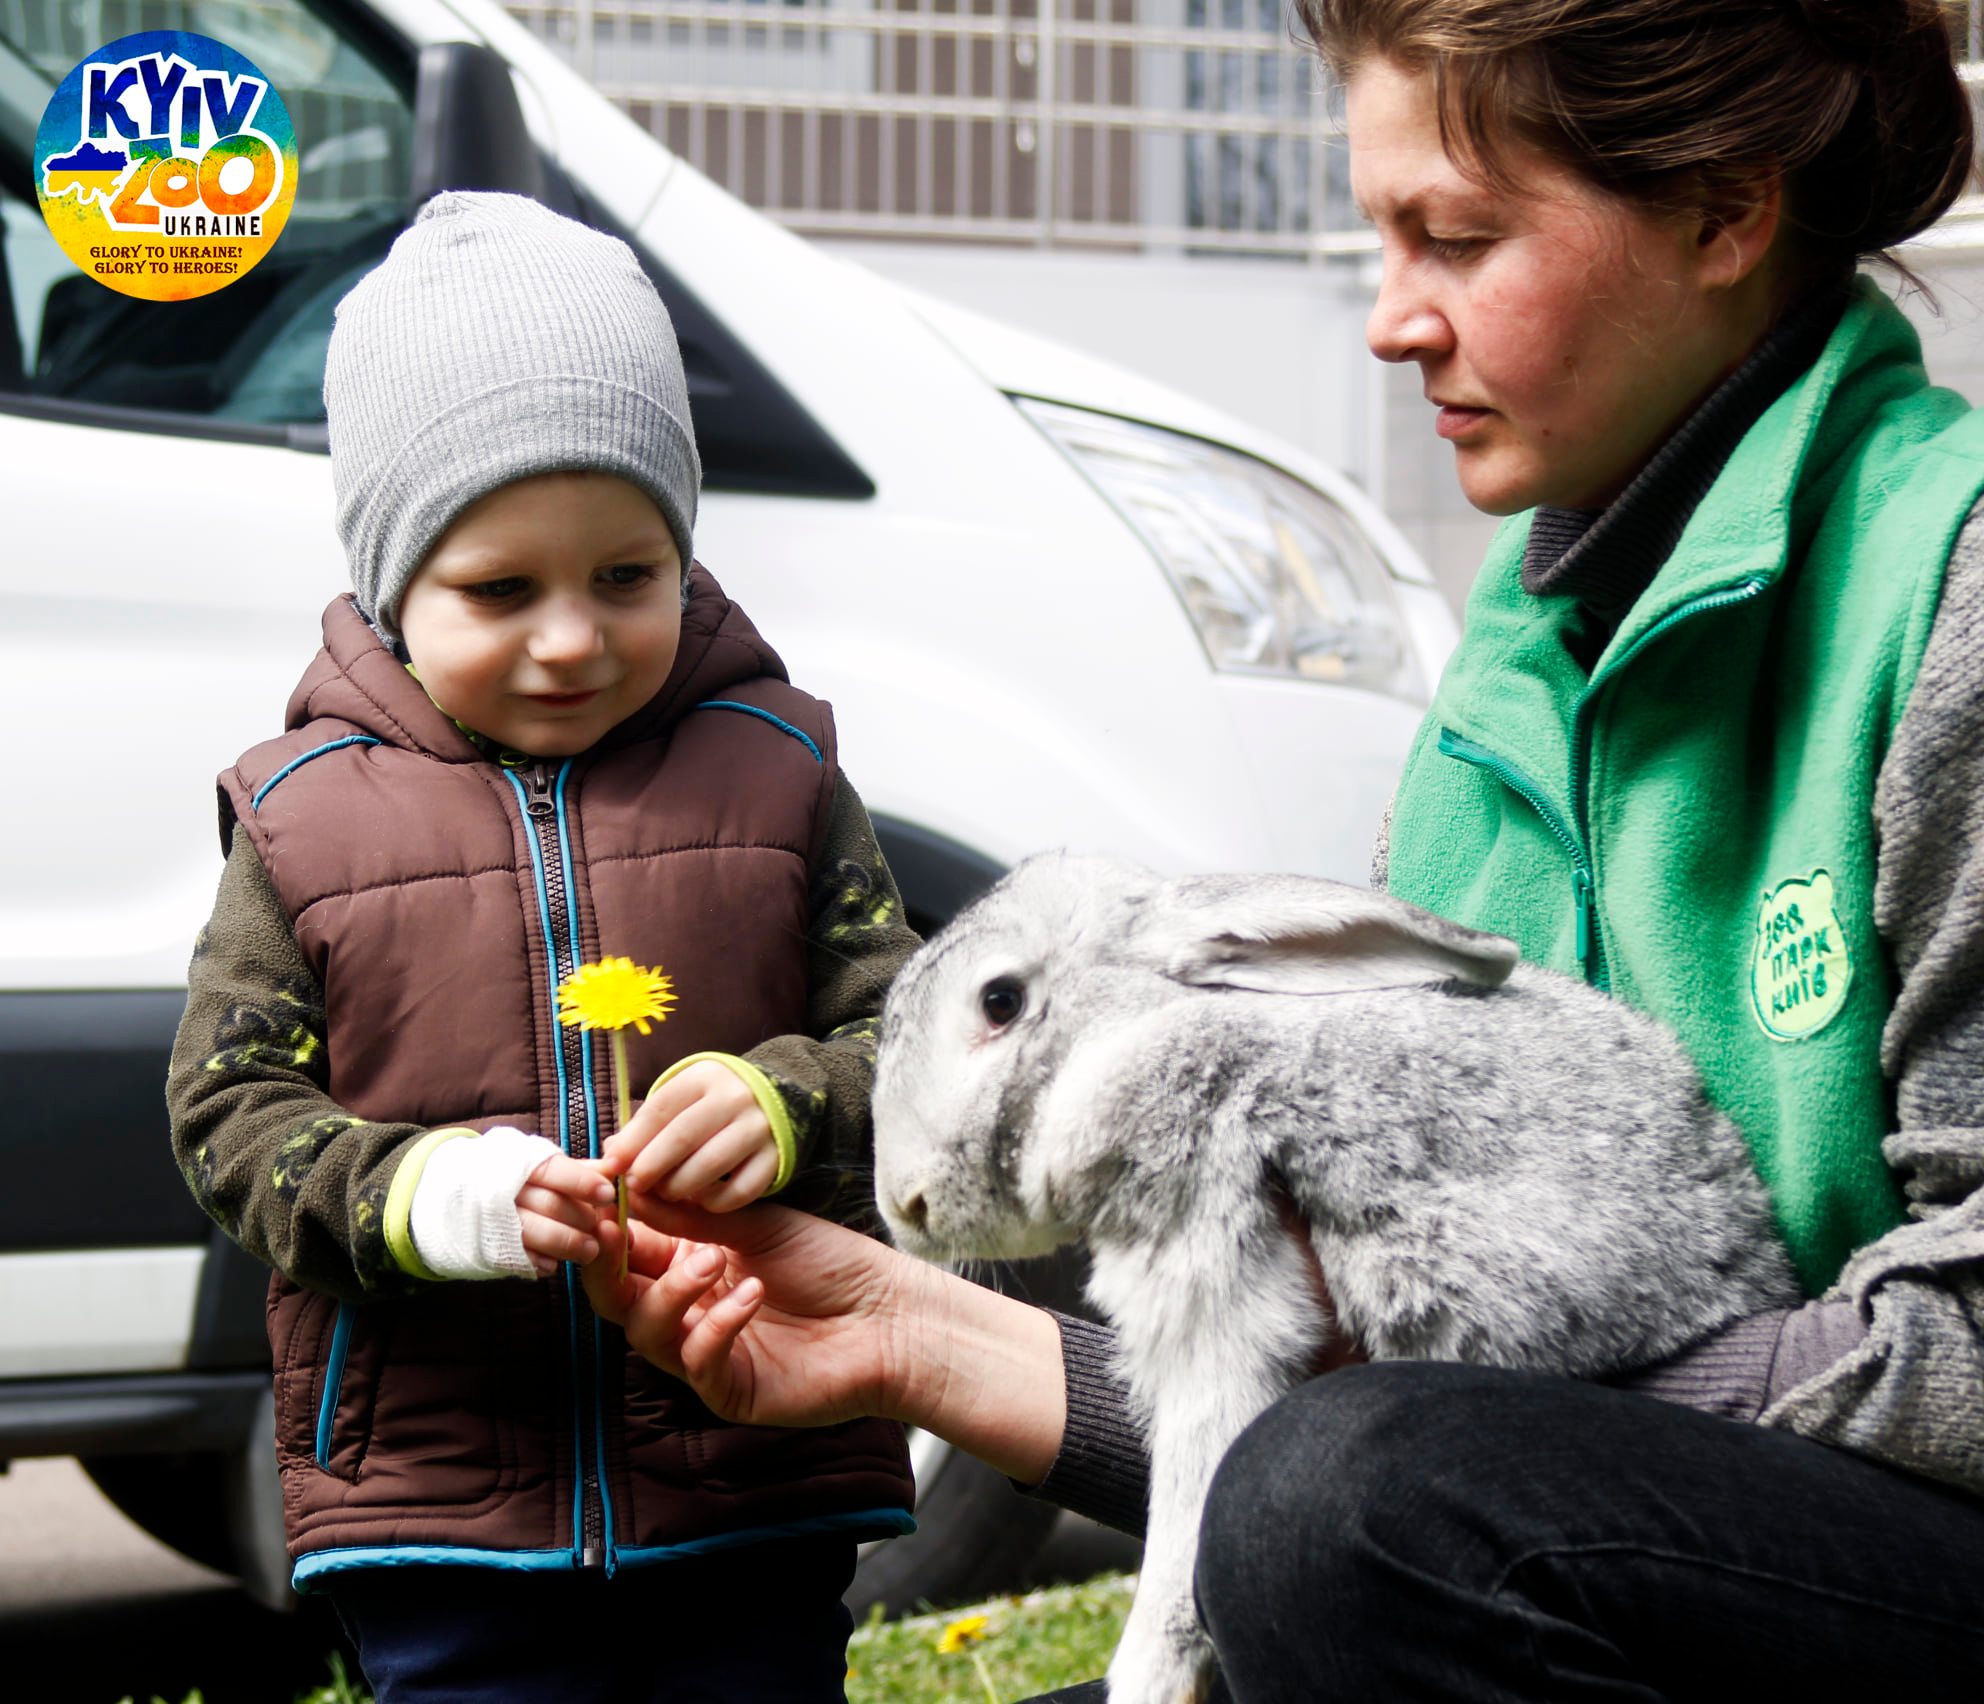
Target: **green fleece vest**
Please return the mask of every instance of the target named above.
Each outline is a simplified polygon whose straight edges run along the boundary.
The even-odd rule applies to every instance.
[[[1876,778],[1920,666],[1953,540],[1984,484],[1984,413],[1927,384],[1915,331],[1871,285],[1863,282],[1821,357],[1746,434],[1661,569],[1586,677],[1565,647],[1575,600],[1526,595],[1518,579],[1530,516],[1515,516],[1499,530],[1468,607],[1464,633],[1415,742],[1393,805],[1389,891],[1456,920],[1515,938],[1525,958],[1590,980],[1673,1026],[1754,1151],[1802,1279],[1815,1294],[1829,1284],[1851,1251],[1899,1222],[1903,1200],[1879,1148],[1895,1121],[1879,1050],[1897,979],[1873,920]]]

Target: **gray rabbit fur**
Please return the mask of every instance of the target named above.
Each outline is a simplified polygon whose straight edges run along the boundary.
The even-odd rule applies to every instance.
[[[1373,1358],[1447,1359],[1588,1376],[1655,1361],[1745,1315],[1800,1299],[1763,1185],[1735,1128],[1711,1105],[1678,1041],[1661,1026],[1580,982],[1518,962],[1516,946],[1366,889],[1296,876],[1160,878],[1122,862],[1054,853],[1027,859],[912,957],[886,999],[874,1098],[878,1202],[899,1246],[931,1260],[1036,1255],[1080,1236],[1092,1251],[1091,1297],[1119,1334],[1119,1367],[1147,1429],[1153,1474],[1142,1581],[1108,1677],[1111,1704],[1186,1704],[1205,1695],[1212,1657],[1193,1607],[1192,1572],[1204,1493],[1219,1459],[1247,1422],[1305,1377],[1333,1330],[1350,1333]],[[1290,1224],[1299,1214],[1335,1305],[1331,1321]]]

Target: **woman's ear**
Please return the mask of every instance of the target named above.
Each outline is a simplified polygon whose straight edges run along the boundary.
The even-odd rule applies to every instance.
[[[1783,181],[1775,176],[1746,184],[1727,186],[1700,207],[1695,235],[1699,281],[1708,288],[1732,288],[1759,273],[1775,247],[1783,225]]]

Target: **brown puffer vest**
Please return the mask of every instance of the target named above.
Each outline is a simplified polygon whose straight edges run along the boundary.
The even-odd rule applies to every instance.
[[[828,708],[788,685],[782,663],[703,569],[695,570],[675,668],[656,700],[584,755],[509,770],[491,761],[436,707],[345,598],[325,612],[324,647],[290,700],[287,735],[255,748],[222,778],[223,834],[237,820],[257,849],[325,995],[331,1096],[364,1119],[538,1130],[583,1155],[613,1128],[611,1049],[554,1021],[553,987],[576,964],[614,953],[669,972],[680,1002],[649,1036],[627,1035],[635,1094],[678,1057],[704,1049],[736,1053],[805,1025],[809,870],[825,829],[837,768]],[[843,1530],[862,1539],[909,1529],[912,1488],[901,1428],[874,1420],[806,1430],[728,1426],[595,1318],[569,1273],[552,1280],[436,1283],[409,1299],[349,1305],[274,1278],[268,1308],[287,1527],[299,1586],[339,1569],[420,1562],[611,1570],[788,1534]]]

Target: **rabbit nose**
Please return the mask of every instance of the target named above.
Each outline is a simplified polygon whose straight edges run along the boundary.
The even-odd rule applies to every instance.
[[[897,1213],[902,1220],[919,1231],[924,1230],[927,1217],[927,1203],[925,1197],[920,1191],[897,1203]]]

